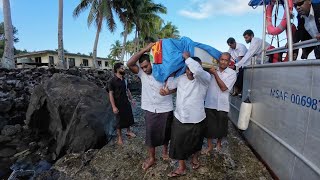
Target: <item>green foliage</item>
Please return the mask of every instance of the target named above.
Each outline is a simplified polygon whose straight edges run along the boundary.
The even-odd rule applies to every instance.
[[[116,41],[115,42],[115,43],[111,45],[110,54],[109,54],[112,58],[113,59],[119,60],[120,59],[122,47],[120,41],[118,40]]]
[[[4,22],[1,22],[0,25],[0,57],[2,57],[4,52],[5,42],[4,24]],[[19,39],[15,36],[18,34],[18,30],[14,27],[13,27],[14,43],[20,42],[19,41]],[[16,50],[15,51],[16,53]]]

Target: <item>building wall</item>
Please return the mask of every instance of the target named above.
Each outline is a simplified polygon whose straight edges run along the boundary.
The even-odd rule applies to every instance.
[[[28,62],[24,60],[27,59],[31,59],[32,62],[36,62],[36,58],[39,57],[41,57],[41,63],[49,63],[49,56],[52,56],[54,60],[54,65],[57,66],[58,62],[58,55],[53,53],[44,53],[46,54],[29,55],[25,57],[23,57],[17,58],[17,63]],[[70,67],[69,60],[70,58],[74,58],[76,67],[81,67],[81,63],[82,65],[84,59],[88,60],[88,66],[82,66],[85,68],[89,68],[93,67],[93,59],[90,57],[82,56],[84,57],[78,56],[67,55],[63,56],[65,57],[67,64],[68,69]],[[111,60],[108,60],[97,58],[97,61],[101,61],[101,64],[100,69],[111,69],[112,67],[112,65]],[[22,65],[18,65],[17,67],[22,69]],[[108,66],[105,66],[105,62],[108,62]]]

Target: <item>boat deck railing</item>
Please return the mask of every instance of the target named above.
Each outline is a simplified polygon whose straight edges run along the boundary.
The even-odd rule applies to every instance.
[[[302,48],[311,47],[320,45],[320,41],[319,41],[316,39],[312,39],[308,40],[300,42],[293,44],[293,50],[299,49]],[[285,46],[281,47],[272,49],[266,51],[266,55],[270,55],[278,53],[287,52],[288,52],[288,48]]]

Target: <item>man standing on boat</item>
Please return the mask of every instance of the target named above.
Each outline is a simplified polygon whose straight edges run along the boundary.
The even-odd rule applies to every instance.
[[[142,166],[143,170],[146,170],[152,166],[155,162],[155,147],[163,145],[163,160],[169,160],[168,151],[168,144],[170,139],[171,125],[173,117],[173,102],[171,93],[175,91],[171,91],[167,95],[163,95],[162,92],[164,85],[166,84],[156,81],[152,74],[152,67],[149,55],[144,53],[151,51],[150,50],[155,43],[151,43],[148,45],[129,59],[127,65],[131,71],[139,76],[141,80],[142,86],[141,103],[141,107],[144,111],[145,115],[146,133],[146,137],[145,142],[148,147],[149,158],[144,162]]]
[[[203,70],[200,59],[196,57],[191,58],[189,52],[184,52],[183,57],[187,66],[186,73],[176,78],[177,95],[176,102],[176,108],[174,114],[174,119],[172,123],[171,139],[169,152],[170,158],[179,160],[179,167],[167,175],[170,177],[175,177],[185,175],[186,171],[186,160],[191,156],[192,169],[198,169],[200,165],[198,158],[199,153],[201,150],[203,142],[205,126],[204,120],[206,116],[204,108],[204,102],[209,83],[211,78],[209,73]]]
[[[229,47],[228,54],[229,52],[231,56],[234,61],[237,62],[241,60],[245,55],[247,51],[247,49],[245,45],[240,43],[237,43],[233,37],[229,37],[231,38],[228,38],[227,43]]]
[[[127,128],[126,136],[133,137],[137,136],[130,130],[130,125],[131,127],[134,123],[134,119],[132,111],[131,105],[128,99],[132,102],[132,96],[130,91],[127,87],[127,82],[125,78],[124,79],[125,71],[122,63],[116,63],[114,66],[114,73],[115,73],[114,77],[110,80],[109,85],[109,97],[112,107],[114,113],[116,117],[117,123],[116,130],[117,128],[117,144],[119,145],[123,145],[123,142],[121,133],[121,129],[126,128]]]
[[[260,64],[261,62],[262,57],[261,57],[263,50],[263,40],[259,38],[254,37],[254,34],[252,30],[248,29],[243,34],[244,40],[245,38],[246,43],[250,43],[250,46],[248,50],[244,56],[240,61],[235,64],[237,70],[239,68],[238,81],[236,85],[238,87],[239,87],[240,92],[242,92],[243,84],[243,68],[251,64],[251,59],[254,57],[256,57],[256,62]],[[265,42],[265,48],[267,49],[271,49],[274,47],[269,44],[270,43]],[[269,62],[273,62],[272,58],[279,58],[274,56],[269,57]]]
[[[294,6],[296,9],[298,13],[297,20],[298,18],[298,29],[295,36],[295,42],[297,42],[307,40],[314,38],[320,40],[320,4],[312,3],[311,0],[294,0]],[[302,52],[301,59],[307,59],[311,51],[314,50],[315,55],[316,59],[320,59],[320,45],[312,47],[304,48]]]
[[[229,47],[228,54],[229,52],[231,56],[235,63],[239,62],[245,55],[247,51],[247,50],[246,46],[240,43],[237,43],[233,37],[229,37],[231,38],[228,38],[227,43]],[[240,89],[242,90],[243,79],[244,78],[239,76],[243,76],[243,69],[241,68],[238,70],[242,72],[241,73],[239,72],[237,80],[235,84],[234,91],[232,95],[235,96],[242,92],[240,90]]]
[[[236,72],[228,67],[230,60],[231,56],[227,51],[220,56],[219,61],[219,68],[216,70],[213,66],[209,71],[212,77],[210,83],[207,93],[205,101],[205,106],[206,118],[205,120],[207,125],[206,127],[205,136],[208,142],[208,148],[201,153],[207,154],[214,149],[213,148],[212,139],[217,139],[217,143],[216,148],[218,152],[221,148],[221,142],[222,138],[227,136],[228,128],[228,123],[229,101],[229,93],[236,81]]]

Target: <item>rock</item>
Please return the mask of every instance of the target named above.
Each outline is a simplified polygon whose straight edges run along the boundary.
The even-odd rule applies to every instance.
[[[26,125],[25,124],[22,128],[24,129],[22,130],[29,130],[29,127]],[[23,121],[26,122],[26,120]]]
[[[41,173],[34,178],[37,180],[71,180],[71,178],[69,177],[67,177],[67,175],[54,169],[50,169],[49,171],[45,171]]]
[[[14,127],[16,128],[17,132],[21,132],[22,127],[21,126],[20,124],[16,124]]]
[[[24,117],[25,119],[25,112],[18,111],[19,112],[16,112],[14,116],[13,114],[10,118],[9,124],[22,124],[23,122]]]
[[[15,109],[18,110],[26,110],[26,109],[28,105],[27,103],[26,105],[24,98],[22,97],[18,97],[20,98],[17,98],[13,101],[15,101]]]
[[[1,132],[2,135],[7,136],[11,136],[15,135],[18,131],[16,127],[12,125],[8,125],[4,126]]]
[[[28,149],[26,149],[20,152],[15,154],[14,157],[25,156],[31,153]]]
[[[7,93],[0,92],[0,98],[6,98],[10,95]]]
[[[13,87],[9,85],[5,82],[3,82],[0,87],[0,89],[1,89],[5,92],[7,92],[11,90],[12,88]]]
[[[4,117],[0,115],[0,130],[2,130],[4,126],[8,124],[8,122],[7,118]]]
[[[23,74],[22,73],[18,73],[17,75],[16,73],[16,78],[22,78],[23,76]]]
[[[23,72],[21,73],[26,74],[32,74],[32,70],[30,69],[25,69],[21,71]]]
[[[15,84],[15,89],[18,90],[23,90],[24,87],[24,83],[20,81]]]
[[[5,113],[9,111],[10,111],[13,105],[13,101],[11,99],[7,99],[6,97],[6,99],[0,98],[0,113],[3,112],[1,113]]]
[[[15,86],[18,81],[16,80],[8,80],[7,79],[6,84],[14,86],[13,85]]]
[[[76,68],[72,68],[68,70],[67,73],[71,75],[80,76],[80,73],[78,69]]]
[[[38,146],[42,148],[46,147],[46,146],[49,144],[44,141],[40,141],[39,143],[38,141]]]
[[[8,148],[4,148],[0,150],[0,157],[8,157],[13,156],[16,152],[16,150],[14,149]]]
[[[106,135],[110,135],[115,123],[111,106],[107,95],[104,90],[92,83],[75,76],[60,74],[54,74],[51,79],[36,87],[30,99],[30,102],[26,116],[26,124],[32,129],[39,132],[49,132],[56,142],[50,144],[51,148],[54,147],[54,154],[57,156],[67,153],[76,152],[81,152],[93,148],[101,148],[106,142]]]
[[[7,136],[0,135],[0,143],[4,143],[12,141],[11,140],[11,138]]]
[[[29,147],[31,151],[33,151],[37,149],[38,145],[36,142],[31,142],[30,144],[29,142]]]

